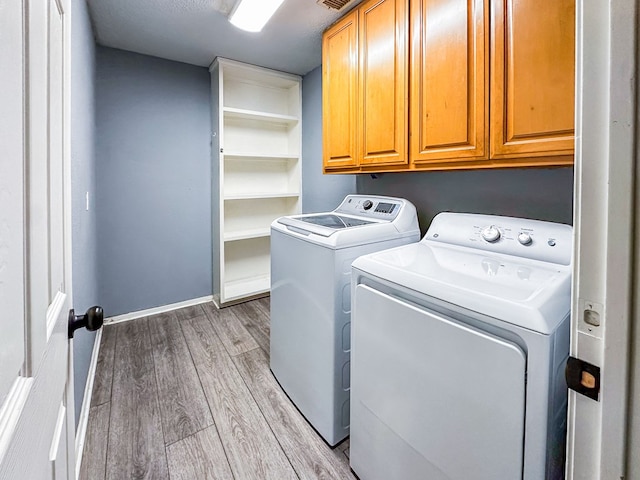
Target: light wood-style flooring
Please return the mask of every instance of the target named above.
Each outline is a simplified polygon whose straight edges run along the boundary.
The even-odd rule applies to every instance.
[[[354,479],[348,464],[348,440],[331,449],[305,420],[281,389],[269,369],[269,299],[265,298],[218,310],[211,303],[104,327],[95,379],[80,476],[81,480],[170,479],[198,480],[211,479],[261,480],[316,479]]]

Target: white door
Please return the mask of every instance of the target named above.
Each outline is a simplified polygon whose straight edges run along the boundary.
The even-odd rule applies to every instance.
[[[0,480],[74,479],[72,358],[67,333],[67,318],[71,303],[70,194],[69,151],[69,0],[0,0],[0,342]]]
[[[630,350],[632,302],[638,294],[633,289],[633,259],[634,235],[638,235],[634,222],[634,198],[638,202],[634,177],[636,173],[637,143],[636,96],[638,84],[637,73],[637,0],[620,0],[613,2],[591,1],[577,1],[576,90],[576,146],[574,220],[575,241],[571,355],[600,368],[600,387],[597,401],[570,390],[569,401],[567,479],[640,479],[640,464],[636,452],[627,446],[627,438],[636,439],[639,432],[626,432],[635,420],[628,415],[630,367],[637,372],[639,367],[629,362]]]

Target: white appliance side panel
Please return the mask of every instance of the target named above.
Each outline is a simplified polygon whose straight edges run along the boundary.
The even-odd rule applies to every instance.
[[[363,254],[416,241],[417,237],[398,237],[392,240],[336,250],[272,229],[271,244],[271,303],[270,336],[270,367],[283,389],[306,418],[330,445],[334,445],[349,435],[350,354],[351,266],[354,259]]]
[[[362,285],[357,285],[352,316],[351,467],[364,480],[386,480],[392,478],[442,480],[502,480],[521,479],[523,469],[526,357],[518,346],[489,334],[475,330]]]
[[[307,419],[326,439],[331,435],[335,413],[334,408],[335,323],[334,306],[336,301],[334,284],[335,264],[335,250],[324,248],[272,229],[271,246],[271,307],[270,330],[270,367],[281,386]]]

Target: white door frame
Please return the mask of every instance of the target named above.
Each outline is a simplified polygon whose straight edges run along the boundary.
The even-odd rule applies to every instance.
[[[626,478],[627,416],[631,315],[633,298],[633,264],[635,200],[636,120],[637,7],[636,0],[577,0],[576,65],[576,147],[574,209],[574,278],[572,302],[572,330],[571,355],[601,368],[601,384],[599,402],[570,391],[569,399],[567,479],[596,479],[609,480]],[[585,322],[585,315],[599,318],[600,326]]]

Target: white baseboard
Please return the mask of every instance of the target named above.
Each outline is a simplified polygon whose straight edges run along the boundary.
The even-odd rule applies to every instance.
[[[101,339],[103,330],[99,329],[95,337],[93,350],[91,358],[83,397],[81,413],[80,414],[78,428],[76,432],[75,447],[75,457],[76,461],[75,470],[75,476],[76,480],[79,478],[83,452],[86,436],[89,415],[91,404],[91,398],[97,365]]]
[[[212,295],[202,297],[172,304],[161,306],[139,311],[124,314],[108,318],[104,320],[104,324],[114,324],[154,315],[171,311],[190,306],[211,302],[214,299]]]

